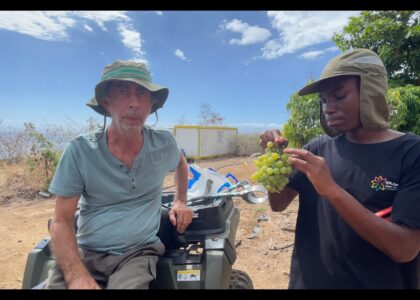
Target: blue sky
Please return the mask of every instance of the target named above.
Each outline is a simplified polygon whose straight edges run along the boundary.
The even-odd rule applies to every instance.
[[[356,11],[127,11],[46,11],[1,11],[0,15],[1,65],[0,80],[0,121],[11,126],[22,126],[24,122],[33,122],[40,127],[71,122],[84,123],[90,116],[102,122],[101,117],[85,105],[92,95],[104,66],[118,59],[134,59],[146,62],[152,74],[153,81],[169,88],[169,97],[163,108],[159,110],[159,127],[171,127],[182,120],[190,124],[199,124],[200,103],[210,104],[211,109],[225,118],[224,125],[238,127],[240,131],[262,131],[268,128],[280,127],[289,119],[286,105],[291,95],[304,85],[311,78],[318,78],[328,60],[340,53],[331,40],[333,32],[340,32],[348,22],[348,17],[359,15]],[[152,114],[148,121],[154,124],[155,118]]]

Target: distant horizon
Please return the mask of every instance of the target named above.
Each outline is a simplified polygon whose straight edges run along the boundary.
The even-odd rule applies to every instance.
[[[266,124],[269,126],[260,126],[253,124],[245,125],[247,124],[237,124],[240,126],[235,126],[235,124],[229,124],[224,124],[212,125],[206,125],[208,126],[236,128],[238,129],[238,133],[260,133],[268,129],[275,128],[281,129],[283,125],[275,124]],[[54,127],[59,128],[66,128],[71,129],[82,128],[88,124],[88,119],[84,122],[77,122],[69,120],[67,122],[59,123],[42,123],[34,124],[36,129],[40,131],[41,133],[45,131]],[[0,119],[0,131],[3,131],[7,129],[16,130],[20,131],[25,129],[24,123],[31,123],[29,122],[23,122],[18,124],[10,123],[6,121]],[[200,124],[176,124],[162,125],[158,122],[155,126],[149,119],[145,125],[147,125],[157,129],[165,129],[169,130],[174,128],[176,126],[207,126]],[[93,120],[99,125],[103,126],[103,117],[97,120]],[[108,116],[106,126],[108,127],[111,123],[111,119]]]

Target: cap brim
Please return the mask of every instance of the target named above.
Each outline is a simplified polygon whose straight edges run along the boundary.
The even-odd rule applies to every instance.
[[[310,94],[320,92],[322,84],[327,81],[334,78],[348,76],[359,75],[361,74],[356,73],[352,74],[348,73],[349,74],[340,74],[328,76],[313,82],[305,87],[298,91],[298,95],[300,96],[304,96]]]
[[[311,83],[300,90],[298,91],[298,95],[301,96],[302,96],[318,92],[319,90],[320,81],[321,82],[325,80],[323,79],[324,80],[319,80]]]

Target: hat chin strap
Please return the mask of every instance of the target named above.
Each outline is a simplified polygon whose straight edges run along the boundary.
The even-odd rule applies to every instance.
[[[105,132],[106,126],[106,115],[104,115],[104,120],[103,127],[99,136],[96,140],[95,142],[98,142],[102,137]]]
[[[156,120],[154,124],[149,127],[153,127],[157,125],[158,121],[158,116],[157,111],[156,109],[154,113],[156,117]]]

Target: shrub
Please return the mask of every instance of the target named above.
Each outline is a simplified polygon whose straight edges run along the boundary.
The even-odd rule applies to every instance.
[[[248,134],[238,134],[238,138],[237,139],[235,143],[234,141],[233,149],[235,149],[235,153],[236,155],[247,156],[257,153],[261,153],[262,151],[261,147],[260,146],[260,138],[258,133],[252,133]]]
[[[49,185],[51,181],[60,158],[60,153],[54,149],[54,145],[41,133],[36,130],[34,124],[30,123],[25,123],[25,130],[27,133],[33,140],[31,151],[29,156],[27,162],[29,169],[32,173],[43,174],[43,180],[41,189],[47,190]]]

